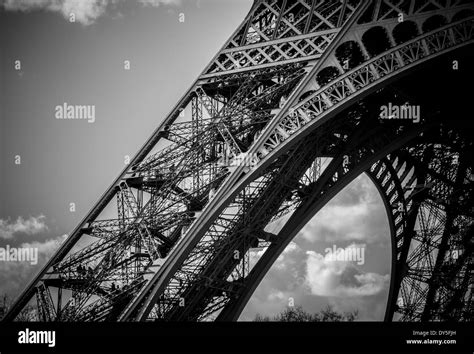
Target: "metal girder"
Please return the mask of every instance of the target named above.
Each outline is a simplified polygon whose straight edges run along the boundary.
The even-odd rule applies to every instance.
[[[396,18],[403,13],[405,20],[415,16],[426,15],[442,14],[444,15],[454,8],[459,10],[471,8],[467,1],[457,0],[453,1],[425,0],[410,0],[406,1],[394,0],[376,0],[371,2],[371,5],[363,15],[359,23],[381,22],[382,21]]]
[[[36,293],[38,316],[45,320],[84,321],[147,320],[196,320],[234,318],[250,295],[246,293],[236,302],[244,289],[253,289],[289,239],[265,231],[265,225],[292,210],[314,210],[307,200],[316,199],[319,208],[342,186],[373,164],[371,173],[388,203],[403,206],[390,211],[394,234],[397,274],[402,274],[404,262],[417,260],[407,251],[413,236],[414,215],[427,203],[415,186],[424,183],[423,175],[436,176],[438,196],[448,192],[453,176],[445,176],[439,168],[417,163],[414,157],[386,155],[408,143],[417,129],[394,130],[388,126],[366,125],[348,115],[345,119],[335,119],[341,112],[411,70],[430,60],[473,43],[473,19],[468,17],[416,37],[372,57],[365,55],[363,62],[356,67],[345,70],[321,87],[316,79],[322,70],[337,64],[336,47],[355,34],[359,46],[365,47],[358,34],[364,29],[381,24],[390,30],[393,26],[392,13],[400,8],[388,1],[363,2],[357,1],[259,1],[255,3],[246,19],[117,179],[17,301],[4,319],[11,321]],[[459,309],[459,301],[465,293],[451,289],[449,302],[446,289],[441,295],[438,278],[430,278],[425,298],[428,304],[423,319],[434,317],[432,307],[444,295],[443,317],[447,315],[449,306]],[[419,21],[440,10],[438,2],[419,6],[412,1],[407,11],[413,21]],[[244,153],[255,159],[255,166],[235,166],[225,155],[228,146],[235,156]],[[452,269],[462,270],[458,288],[467,289],[471,283],[466,271],[467,257],[463,256]],[[263,246],[266,261],[250,270],[249,251]],[[412,290],[399,275],[399,282],[390,292]],[[439,256],[431,271],[440,275],[444,264]],[[471,7],[456,1],[448,10],[453,12]],[[398,164],[397,160],[417,171],[415,178]],[[308,216],[303,212],[291,220],[298,224]],[[457,218],[451,215],[446,223],[448,232]],[[368,10],[375,16],[359,25]],[[58,290],[58,300],[48,296],[50,289]],[[191,118],[182,115],[187,106],[191,106]],[[409,177],[407,181],[396,179],[399,172]],[[436,246],[446,254],[445,241]],[[393,295],[389,302],[390,312],[394,314]],[[321,168],[322,161],[329,158],[330,162]],[[61,292],[71,290],[69,299]],[[425,248],[433,245],[421,242]]]

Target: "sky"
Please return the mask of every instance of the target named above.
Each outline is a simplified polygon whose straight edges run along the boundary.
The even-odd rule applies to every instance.
[[[0,261],[0,292],[16,296],[74,228],[124,167],[125,157],[134,155],[241,22],[253,3],[248,0],[80,0],[0,0],[0,181],[3,191],[0,201],[0,247],[38,247],[39,253],[38,264]],[[305,226],[279,258],[257,289],[241,316],[240,320],[252,320],[256,314],[273,315],[286,308],[289,298],[309,312],[315,312],[330,305],[339,311],[359,310],[358,320],[383,320],[389,284],[390,264],[390,237],[384,208],[377,191],[366,176],[361,176],[348,186]],[[94,105],[96,118],[93,123],[83,120],[60,120],[55,118],[55,106],[64,104]],[[365,264],[328,260],[324,250],[333,246],[345,248],[356,247],[365,249]],[[124,70],[125,61],[130,62],[130,70]]]
[[[295,306],[302,306],[305,311],[315,313],[329,306],[340,313],[358,311],[358,320],[367,321],[381,321],[384,315],[390,281],[390,245],[389,228],[383,203],[375,187],[366,175],[361,175],[348,185],[305,225],[279,257],[261,282],[241,315],[241,320],[252,320],[255,313],[271,317],[285,309],[291,299]],[[334,247],[342,249],[359,248],[364,250],[364,262],[334,260],[325,249]]]

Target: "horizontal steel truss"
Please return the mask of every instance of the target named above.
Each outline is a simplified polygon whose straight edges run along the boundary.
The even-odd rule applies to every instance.
[[[310,34],[294,37],[290,40],[284,39],[280,39],[262,44],[247,45],[248,46],[223,50],[201,79],[205,79],[213,77],[273,66],[288,63],[300,62],[320,58],[322,53],[334,39],[338,33],[337,29],[315,34]]]
[[[354,12],[359,1],[308,1],[301,0],[295,1],[279,1],[275,0],[258,2],[253,6],[252,15],[229,41],[205,70],[200,79],[204,79],[261,68],[313,59],[320,59],[322,54],[336,37],[341,28]],[[405,15],[404,19],[414,20],[424,19],[435,14],[445,14],[455,9],[472,8],[461,1],[445,4],[439,2],[414,0],[401,2],[376,0],[371,2],[366,13],[362,16],[364,25],[370,24],[391,23],[401,14]],[[325,16],[319,15],[318,10],[324,11]]]
[[[376,0],[371,2],[371,5],[360,19],[359,23],[379,22],[396,18],[401,14],[403,14],[405,18],[423,14],[437,12],[443,14],[455,7],[461,7],[468,4],[468,1],[458,0],[449,1],[431,0],[414,0],[410,1],[382,0]]]
[[[343,74],[323,87],[320,88],[301,101],[291,107],[286,114],[276,123],[268,139],[263,143],[258,152],[262,159],[271,152],[283,144],[293,136],[297,136],[299,131],[303,130],[305,126],[313,124],[345,104],[353,97],[362,97],[380,84],[389,80],[400,73],[421,64],[430,59],[473,42],[474,36],[474,18],[457,22],[423,35],[390,49],[386,52],[374,57],[355,68]]]
[[[295,1],[256,1],[248,17],[237,31],[206,69],[202,78],[213,77],[258,68],[318,58],[336,36],[345,20],[351,16],[360,1],[344,2],[331,0],[324,2],[299,0]]]

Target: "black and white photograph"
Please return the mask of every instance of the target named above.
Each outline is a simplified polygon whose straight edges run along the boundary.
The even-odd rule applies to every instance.
[[[0,314],[0,353],[33,352],[131,352],[250,352],[407,352],[474,352],[474,110],[474,0],[0,0]]]

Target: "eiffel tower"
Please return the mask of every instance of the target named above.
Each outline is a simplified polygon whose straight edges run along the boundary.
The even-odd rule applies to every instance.
[[[469,106],[468,86],[473,80],[474,3],[466,0],[256,0],[246,18],[127,166],[12,306],[3,321],[14,321],[25,308],[31,312],[31,321],[236,321],[257,286],[286,246],[309,220],[342,189],[362,173],[368,175],[382,197],[390,224],[391,248],[391,280],[384,321],[470,321],[473,317],[473,139],[464,110]],[[399,105],[404,113],[411,106],[420,107],[420,119],[381,119],[381,105]],[[279,219],[281,228],[270,232],[267,226]],[[250,262],[250,253],[259,248],[259,258]]]

